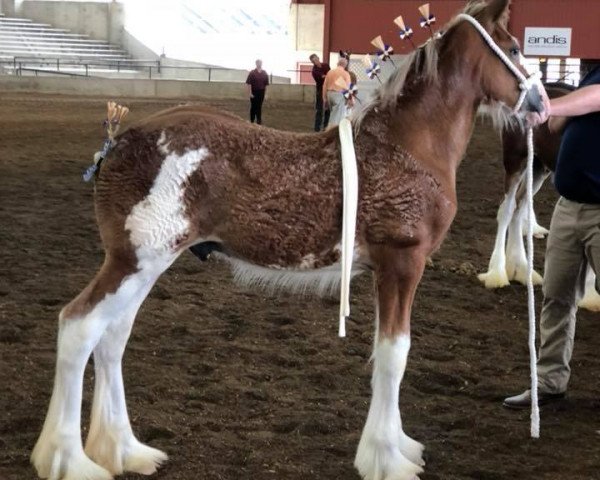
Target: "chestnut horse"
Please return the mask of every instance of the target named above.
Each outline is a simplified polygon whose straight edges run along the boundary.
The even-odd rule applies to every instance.
[[[95,211],[106,255],[104,263],[91,283],[60,312],[56,374],[47,418],[31,458],[40,476],[56,480],[107,479],[126,471],[151,474],[167,455],[136,440],[127,413],[120,363],[137,311],[157,279],[186,248],[200,244],[232,262],[240,279],[322,290],[339,283],[339,248],[342,219],[342,178],[338,129],[316,134],[295,134],[252,125],[233,116],[206,108],[189,106],[170,109],[146,119],[118,136],[111,154],[104,161],[95,185]],[[410,318],[413,299],[429,255],[439,247],[456,213],[456,171],[467,149],[479,103],[485,98],[511,106],[519,104],[522,112],[543,110],[543,87],[529,84],[524,96],[518,43],[499,22],[509,0],[471,3],[465,11],[477,19],[506,56],[513,70],[507,68],[468,17],[456,17],[442,37],[419,48],[381,88],[354,121],[356,153],[360,183],[355,254],[357,270],[370,270],[374,273],[377,296],[377,327],[373,358],[372,401],[354,463],[363,478],[370,480],[413,479],[422,469],[422,445],[403,433],[399,407],[399,390],[410,346]],[[84,450],[79,433],[84,365],[94,352],[95,387],[89,432]]]
[[[497,216],[498,228],[494,248],[489,263],[488,271],[477,276],[487,288],[493,289],[507,286],[511,280],[527,285],[527,261],[523,238],[526,215],[525,182],[527,155],[527,146],[526,135],[513,118],[504,123],[500,117],[495,123],[503,123],[502,138],[503,164],[505,170],[504,199],[499,207]],[[550,173],[554,171],[561,141],[561,133],[551,132],[546,123],[534,129],[535,156],[534,161],[534,193],[538,191]],[[588,268],[585,295],[580,303],[581,307],[596,311],[600,310],[600,298],[595,290],[595,276],[591,268]],[[558,98],[573,91],[575,87],[562,83],[551,83],[544,85],[549,98]],[[534,235],[542,239],[549,231],[535,222]],[[535,284],[542,284],[542,276],[534,271],[533,278]]]

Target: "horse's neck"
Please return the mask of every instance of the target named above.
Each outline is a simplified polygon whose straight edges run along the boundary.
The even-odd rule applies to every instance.
[[[465,153],[471,136],[476,109],[479,103],[474,93],[457,85],[458,79],[454,78],[451,82],[447,83],[444,78],[440,78],[439,82],[424,89],[421,97],[408,103],[405,109],[400,106],[395,114],[396,135],[401,145],[417,159],[443,175],[454,184],[456,171]]]

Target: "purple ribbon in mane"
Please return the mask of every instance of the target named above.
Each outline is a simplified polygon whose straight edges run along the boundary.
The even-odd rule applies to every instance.
[[[421,17],[420,24],[420,25],[422,28],[429,27],[434,23],[436,22],[436,19],[434,15],[430,13],[429,17]]]

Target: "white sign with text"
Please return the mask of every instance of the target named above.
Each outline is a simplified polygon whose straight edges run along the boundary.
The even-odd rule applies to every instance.
[[[571,52],[571,42],[572,28],[553,28],[525,27],[524,50],[524,55],[545,57],[560,56],[570,56]]]

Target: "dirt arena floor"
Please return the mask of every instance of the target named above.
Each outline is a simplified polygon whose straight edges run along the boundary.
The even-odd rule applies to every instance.
[[[171,459],[153,478],[175,480],[293,479],[358,480],[352,462],[368,407],[373,317],[370,277],[360,277],[353,285],[353,308],[346,339],[337,339],[337,301],[281,294],[274,297],[234,285],[227,267],[218,263],[203,264],[186,252],[159,281],[140,311],[123,363],[131,422],[140,439],[167,452]],[[600,479],[600,320],[596,314],[580,313],[569,400],[542,410],[542,439],[529,440],[529,413],[503,410],[500,399],[528,386],[526,290],[520,286],[486,292],[474,275],[485,268],[494,239],[496,209],[502,194],[498,134],[479,124],[458,176],[459,212],[451,232],[420,285],[413,317],[413,345],[400,399],[406,432],[426,445],[427,468],[422,480]],[[103,142],[104,99],[0,93],[0,480],[24,480],[36,478],[28,458],[43,422],[52,387],[58,311],[85,286],[103,260],[93,213],[92,185],[81,182],[81,174]],[[313,121],[311,105],[265,102],[265,125],[306,132]],[[177,103],[172,101],[121,99],[133,110],[126,123]],[[548,185],[536,200],[541,224],[548,225],[556,195]],[[93,369],[89,363],[84,394],[84,436],[90,407]],[[246,101],[207,102],[246,117]],[[545,242],[537,241],[537,261],[540,266]],[[127,474],[121,478],[131,480],[144,477]]]

